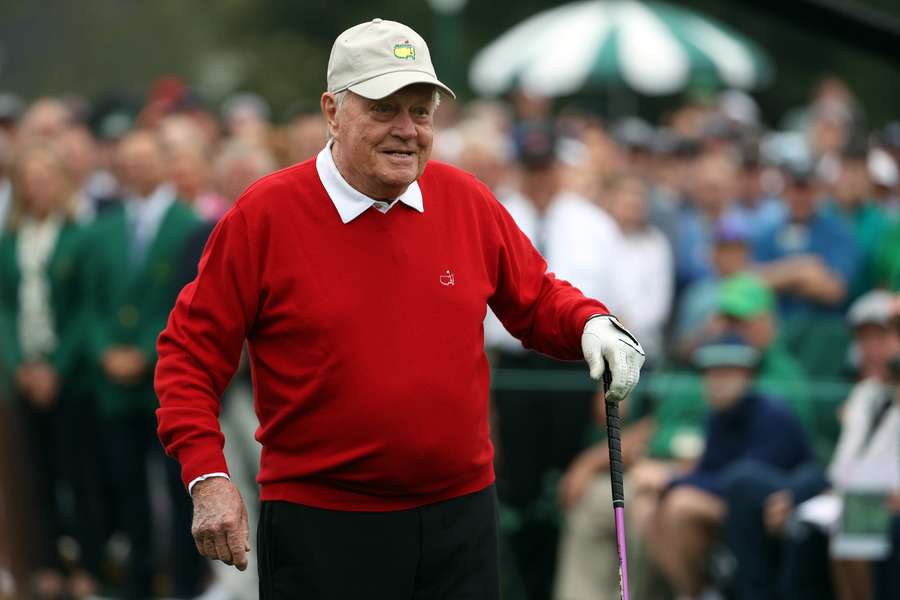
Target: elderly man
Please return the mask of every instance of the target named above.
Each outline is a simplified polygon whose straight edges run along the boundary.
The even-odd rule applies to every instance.
[[[611,399],[622,399],[638,379],[644,351],[602,305],[546,271],[546,263],[487,188],[465,172],[429,161],[438,93],[453,94],[436,78],[424,39],[403,24],[376,19],[343,32],[333,46],[321,105],[331,139],[317,157],[261,179],[247,190],[212,232],[195,280],[184,289],[158,342],[159,435],[167,450],[179,460],[195,509],[193,532],[200,553],[245,569],[250,541],[245,508],[236,487],[228,480],[218,423],[219,399],[238,363],[244,339],[248,341],[261,443],[261,522],[258,530],[260,598],[498,598],[496,501],[487,405],[489,370],[484,353],[482,324],[488,304],[524,345],[566,360],[586,359],[595,380],[607,374]]]

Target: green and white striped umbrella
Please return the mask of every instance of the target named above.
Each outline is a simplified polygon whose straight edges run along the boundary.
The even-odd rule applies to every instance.
[[[477,54],[470,68],[471,87],[480,94],[490,96],[502,93],[517,85],[532,93],[548,96],[566,95],[592,87],[603,88],[616,84],[624,84],[641,94],[658,95],[678,92],[694,81],[713,82],[740,89],[756,88],[768,83],[772,76],[771,62],[762,50],[747,38],[715,21],[688,10],[662,2],[641,2],[629,0],[595,0],[561,6],[532,16],[510,30]]]

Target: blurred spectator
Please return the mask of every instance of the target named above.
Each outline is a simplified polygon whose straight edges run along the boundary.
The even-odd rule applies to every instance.
[[[788,112],[782,120],[783,129],[802,133],[807,152],[814,160],[839,152],[846,144],[850,136],[852,127],[861,119],[856,100],[844,81],[835,76],[831,75],[822,79],[814,88],[808,105]]]
[[[275,171],[278,167],[273,156],[263,147],[249,144],[235,139],[225,144],[219,152],[214,165],[214,173],[215,188],[230,204],[237,200],[241,193],[255,181],[265,175]]]
[[[268,141],[270,125],[270,108],[267,102],[257,94],[244,92],[230,97],[223,103],[221,112],[227,135],[250,144],[265,145]]]
[[[77,197],[76,204],[77,215],[80,222],[91,222],[97,213],[108,205],[117,192],[117,184],[110,173],[100,168],[97,143],[91,132],[84,125],[72,125],[58,135],[55,142],[75,185]]]
[[[625,174],[611,177],[607,183],[602,205],[618,225],[621,236],[619,251],[616,257],[618,278],[615,283],[616,289],[617,315],[639,338],[646,353],[648,366],[657,365],[662,362],[663,342],[663,330],[671,310],[674,287],[672,250],[662,232],[648,223],[648,190],[646,184],[636,175]]]
[[[177,462],[164,456],[155,436],[156,422],[154,411],[157,404],[152,382],[156,354],[155,343],[180,288],[176,276],[186,240],[200,224],[189,207],[177,201],[175,187],[170,181],[163,142],[152,132],[139,131],[127,135],[119,145],[122,185],[127,195],[121,205],[107,211],[94,227],[88,303],[91,317],[88,329],[90,356],[102,372],[97,385],[111,469],[115,482],[122,527],[131,540],[125,597],[142,598],[153,595],[154,557],[154,530],[148,478],[150,461],[163,463],[171,515],[173,596],[186,599],[198,594],[207,566],[197,552],[190,534],[191,502],[182,485]]]
[[[30,105],[19,123],[17,134],[17,141],[25,143],[32,141],[52,141],[71,124],[72,116],[66,106],[61,100],[54,98],[41,98]]]
[[[724,281],[720,287],[718,303],[719,317],[717,326],[710,331],[713,336],[716,332],[735,331],[758,353],[755,386],[766,395],[787,401],[788,405],[807,427],[812,427],[812,409],[807,377],[802,367],[784,347],[778,338],[779,327],[772,292],[761,280],[751,274],[737,274]]]
[[[496,391],[494,395],[498,435],[498,494],[502,504],[518,515],[521,524],[510,535],[512,551],[529,599],[550,598],[557,543],[557,524],[536,512],[539,499],[554,490],[545,483],[553,474],[562,472],[585,445],[584,440],[591,417],[593,392],[536,389],[524,391]],[[592,297],[614,298],[617,262],[620,250],[619,232],[613,220],[589,200],[564,189],[555,135],[551,125],[532,123],[519,129],[518,156],[522,169],[519,192],[501,199],[518,225],[547,260],[551,270]],[[572,370],[577,364],[557,362],[535,352],[528,352],[506,332],[491,313],[485,325],[486,344],[494,353],[494,366],[504,369]],[[616,313],[615,302],[608,308]]]
[[[470,172],[483,182],[500,198],[510,195],[510,149],[504,132],[497,129],[495,124],[481,120],[463,121],[457,129],[460,145],[455,163],[461,168]]]
[[[7,380],[3,387],[12,391],[25,428],[26,454],[29,467],[30,499],[36,521],[32,524],[37,552],[33,594],[38,598],[54,598],[63,594],[66,587],[62,560],[56,547],[63,532],[75,536],[80,546],[80,562],[74,565],[70,592],[79,599],[97,591],[102,545],[102,507],[96,483],[97,431],[90,389],[83,362],[84,232],[75,222],[75,187],[63,161],[48,142],[32,142],[20,149],[14,169],[15,200],[10,216],[8,233],[0,241],[0,352]],[[62,501],[67,493],[74,503]]]
[[[745,219],[725,216],[716,224],[713,238],[712,261],[714,272],[712,277],[699,280],[689,285],[682,293],[673,333],[673,350],[676,357],[687,360],[701,343],[710,336],[710,331],[716,331],[719,299],[719,289],[722,281],[750,268],[750,239],[749,230]]]
[[[900,335],[890,327],[892,295],[875,290],[858,299],[848,311],[848,323],[853,328],[855,341],[860,350],[860,380],[851,391],[843,409],[842,430],[827,473],[831,490],[803,505],[790,494],[776,493],[765,502],[765,517],[767,529],[788,535],[788,552],[793,562],[785,580],[784,597],[823,597],[822,574],[825,559],[829,536],[834,564],[831,569],[838,600],[850,600],[857,598],[895,598],[897,589],[892,593],[873,594],[873,574],[879,576],[885,586],[891,585],[887,563],[876,566],[872,563],[885,559],[884,549],[871,544],[847,546],[842,528],[842,511],[858,512],[858,507],[842,504],[848,494],[874,494],[888,504],[894,497],[893,510],[884,505],[882,511],[900,512],[896,499],[900,491],[900,395],[897,391],[900,373],[891,373],[891,366],[900,359]],[[881,535],[889,536],[890,520],[886,520]],[[893,557],[900,556],[900,549],[893,547]],[[877,514],[878,506],[866,510]]]
[[[890,217],[897,218],[900,207],[900,189],[897,188],[900,181],[900,169],[897,162],[885,148],[876,146],[869,149],[866,160],[868,174],[873,187],[873,199],[884,211]]]
[[[784,192],[788,214],[776,225],[757,239],[754,250],[758,273],[777,292],[787,346],[810,373],[832,376],[841,372],[848,339],[842,317],[842,310],[859,267],[859,250],[851,232],[839,219],[828,214],[820,202],[811,164],[794,162],[788,165]]]
[[[772,560],[770,555],[744,556],[744,538],[758,535],[761,523],[755,523],[740,509],[751,494],[757,494],[756,477],[777,477],[801,481],[807,478],[805,470],[812,462],[812,454],[800,423],[782,404],[753,390],[753,380],[760,358],[759,352],[738,334],[726,333],[697,350],[695,363],[703,369],[706,397],[712,411],[706,429],[706,447],[696,467],[687,475],[673,479],[658,508],[653,527],[648,530],[652,553],[676,592],[688,598],[716,598],[708,579],[707,561],[720,535],[742,559],[737,566],[739,598],[755,599],[773,597],[764,593],[754,595],[754,588],[741,585],[760,582],[756,570]],[[778,431],[779,435],[773,438],[771,431]]]
[[[769,191],[764,188],[764,167],[756,144],[745,144],[741,151],[740,167],[738,177],[739,181],[734,212],[737,218],[745,221],[748,231],[758,235],[774,226],[784,218],[785,208],[778,198],[771,195]]]
[[[680,288],[695,281],[711,276],[713,272],[711,253],[714,225],[730,208],[737,192],[736,185],[737,171],[733,160],[726,153],[708,153],[698,158],[695,162],[689,190],[689,204],[683,207],[679,219],[678,240],[676,250],[677,280]]]
[[[872,379],[884,382],[889,379],[889,366],[894,357],[900,353],[900,340],[891,329],[890,325],[892,294],[882,290],[874,290],[857,299],[851,306],[847,314],[847,321],[853,332],[854,342],[854,367],[859,381]]]
[[[830,195],[821,212],[831,218],[841,220],[852,233],[860,253],[860,264],[849,291],[849,296],[854,299],[872,287],[871,274],[873,255],[889,223],[883,208],[874,202],[871,194],[872,188],[867,162],[868,153],[866,147],[861,143],[849,144],[844,150],[836,166],[837,171]]]
[[[301,112],[292,118],[287,127],[287,164],[293,164],[301,162],[315,156],[325,145],[327,138],[327,131],[325,121],[317,107],[309,112]]]

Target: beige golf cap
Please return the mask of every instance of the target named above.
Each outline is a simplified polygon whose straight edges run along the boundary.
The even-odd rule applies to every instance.
[[[335,41],[331,51],[327,72],[327,90],[333,93],[347,90],[369,99],[381,99],[408,85],[419,83],[431,84],[455,99],[454,91],[437,79],[427,46],[423,38],[409,27],[400,23],[376,18],[371,21],[354,26],[340,34]]]

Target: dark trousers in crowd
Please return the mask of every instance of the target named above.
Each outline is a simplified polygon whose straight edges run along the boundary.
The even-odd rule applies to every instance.
[[[818,600],[833,600],[835,596],[831,579],[829,575],[831,558],[829,552],[830,539],[827,533],[809,524],[794,524],[790,529],[786,549],[785,565],[781,586],[781,598],[788,600],[800,598],[814,598]],[[873,576],[873,591],[872,600],[895,600],[900,598],[900,517],[894,517],[892,525],[891,554],[884,560],[874,562],[872,566]]]
[[[803,523],[792,523],[788,529],[782,551],[784,564],[778,584],[781,593],[779,597],[788,600],[803,598],[814,598],[818,600],[835,600],[834,585],[830,575],[829,536],[819,528]]]
[[[723,478],[726,504],[728,509],[724,530],[726,543],[736,559],[737,567],[734,579],[735,597],[739,600],[754,600],[799,597],[783,595],[788,565],[784,550],[785,538],[771,536],[764,525],[763,514],[766,499],[773,493],[780,490],[790,490],[797,504],[824,490],[827,485],[820,467],[813,464],[787,472],[757,461],[748,460],[739,462],[729,469]],[[793,554],[790,574],[801,579],[809,579],[793,570],[808,568],[822,568],[803,561],[809,555],[799,552]]]
[[[900,516],[895,516],[892,521],[891,544],[892,551],[889,557],[875,565],[874,590],[874,600],[892,600],[900,598]]]
[[[180,478],[180,468],[177,462],[164,454],[156,433],[156,420],[153,412],[124,415],[108,418],[106,425],[106,439],[111,471],[114,477],[119,528],[128,536],[130,543],[128,571],[124,594],[129,599],[147,598],[153,596],[153,577],[156,572],[157,558],[171,566],[172,591],[167,595],[179,598],[192,598],[200,593],[208,571],[207,561],[198,554],[191,533],[192,503]],[[171,528],[166,531],[155,525],[149,485],[149,466],[152,461],[161,461],[165,475],[166,493],[170,508]],[[155,541],[168,541],[168,546],[157,549]]]
[[[385,512],[352,512],[321,509],[280,501],[262,502],[258,536],[260,600],[435,600],[440,599],[499,600],[497,546],[497,503],[494,485],[478,492],[409,510]]]
[[[498,495],[503,506],[516,511],[520,517],[514,531],[504,531],[512,555],[512,564],[529,600],[543,600],[551,597],[556,562],[559,535],[558,522],[553,515],[540,514],[535,505],[545,492],[548,475],[562,473],[586,445],[586,437],[594,422],[592,406],[594,391],[562,391],[542,389],[517,389],[513,390],[496,390],[493,394],[498,442],[496,466],[498,478]],[[494,365],[499,369],[548,370],[560,372],[576,371],[586,378],[586,369],[583,363],[557,361],[534,352],[524,353],[498,353]],[[553,489],[552,502],[555,507],[556,493]]]
[[[107,482],[103,469],[98,467],[98,457],[102,455],[97,418],[92,397],[86,393],[63,389],[53,406],[38,409],[26,398],[18,398],[26,445],[30,502],[38,521],[35,525],[36,566],[44,568],[60,569],[61,562],[57,547],[63,533],[72,536],[80,546],[79,566],[97,578],[100,574],[103,551],[109,532]]]

